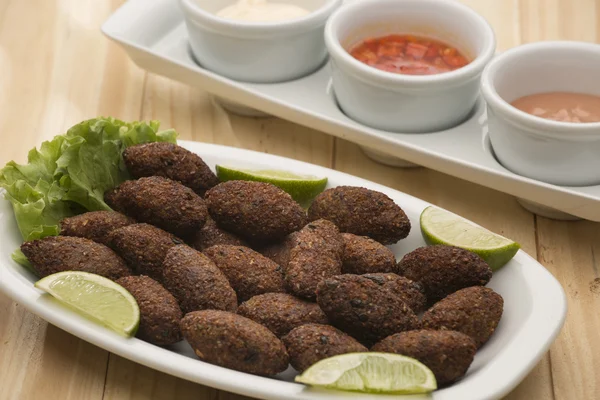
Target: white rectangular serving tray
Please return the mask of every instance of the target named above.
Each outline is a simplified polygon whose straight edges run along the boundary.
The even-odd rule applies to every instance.
[[[504,313],[494,335],[478,352],[465,377],[456,383],[426,396],[395,396],[360,394],[326,390],[311,389],[293,382],[295,371],[291,368],[274,378],[256,376],[212,365],[198,360],[190,347],[183,341],[173,346],[162,348],[134,338],[127,339],[81,316],[34,288],[35,276],[12,260],[11,253],[22,243],[10,203],[0,199],[0,290],[17,302],[54,325],[82,339],[128,359],[175,376],[212,387],[256,398],[270,400],[340,400],[349,399],[372,400],[402,399],[437,400],[484,400],[499,399],[515,387],[529,372],[546,352],[563,325],[567,308],[566,298],[563,289],[554,277],[532,257],[521,251],[507,264],[494,274],[488,286],[504,297]],[[263,169],[279,169],[328,177],[328,188],[342,185],[361,186],[384,193],[403,208],[413,225],[409,237],[390,247],[398,259],[414,249],[426,245],[419,231],[419,215],[430,204],[414,197],[366,180],[326,168],[282,157],[217,145],[180,141],[180,145],[199,155],[213,170],[216,164]]]
[[[391,133],[366,127],[350,119],[338,108],[330,87],[329,64],[312,74],[298,80],[275,84],[253,84],[234,81],[202,68],[193,59],[189,50],[185,25],[176,0],[129,0],[102,25],[102,32],[124,48],[135,63],[148,71],[199,87],[219,97],[356,143],[367,150],[389,157],[400,159],[446,173],[577,217],[600,222],[600,186],[566,187],[548,184],[514,174],[498,163],[493,154],[488,138],[484,102],[480,100],[471,116],[462,124],[449,130],[427,134]]]

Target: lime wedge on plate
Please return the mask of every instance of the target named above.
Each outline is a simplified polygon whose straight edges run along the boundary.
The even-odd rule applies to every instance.
[[[317,386],[341,390],[378,393],[414,394],[431,392],[437,388],[437,382],[431,370],[423,364],[412,358],[395,354],[370,352],[372,353],[351,353],[336,356],[322,360],[313,365],[295,379],[298,382],[313,386]]]
[[[132,336],[136,333],[140,319],[140,314],[137,302],[131,294],[121,286],[110,280],[101,276],[89,273],[76,271],[66,271],[50,275],[35,283],[35,287],[48,293],[58,300],[84,316],[96,321],[125,336]]]
[[[295,201],[306,207],[310,204],[315,197],[325,189],[327,182],[327,178],[322,178],[309,175],[302,175],[280,170],[253,170],[228,167],[217,165],[216,170],[218,178],[222,181],[239,180],[256,181],[270,183],[280,188],[290,194]]]
[[[448,211],[443,210],[436,207],[430,206],[423,211],[420,217],[421,232],[426,242],[431,245],[436,244],[452,245],[468,250],[477,254],[485,260],[493,270],[497,270],[511,260],[520,248],[519,244],[500,235],[494,233],[459,216]]]

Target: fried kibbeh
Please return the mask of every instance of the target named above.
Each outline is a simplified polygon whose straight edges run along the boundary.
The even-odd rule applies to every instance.
[[[163,262],[163,282],[165,286],[177,299],[184,313],[201,310],[212,309],[235,312],[237,308],[237,296],[223,272],[205,255],[185,245],[176,245],[169,249]]]
[[[345,274],[324,279],[319,283],[317,291],[317,302],[332,324],[364,344],[371,345],[387,336],[403,331],[417,329],[419,325],[419,320],[409,306],[390,290],[362,276],[349,274]]]
[[[199,251],[202,251],[215,245],[236,245],[249,247],[245,240],[238,236],[219,227],[213,219],[209,215],[204,225],[198,232],[197,232],[188,239],[189,245]]]
[[[346,186],[339,186],[324,191],[315,198],[308,211],[309,220],[326,219],[333,222],[342,233],[352,233],[359,236],[367,236],[382,244],[393,244],[407,237],[411,227],[409,219],[401,208],[391,199],[383,193],[360,187]]]
[[[159,176],[176,181],[191,189],[202,197],[205,192],[219,183],[219,179],[199,156],[178,145],[166,142],[154,142],[127,147],[122,154],[127,169],[133,178]]]
[[[320,324],[306,324],[293,329],[290,333],[283,337],[283,341],[290,357],[290,362],[293,368],[300,372],[302,372],[320,360],[342,354],[358,352],[367,352],[367,348],[350,336],[332,326]]]
[[[109,235],[110,247],[126,261],[128,265],[132,267],[137,274],[149,276],[157,281],[162,282],[163,261],[165,258],[169,249],[184,242],[175,236],[161,229],[149,224],[141,223],[126,226],[112,231]]]
[[[284,345],[269,329],[245,317],[224,311],[208,310],[191,312],[185,315],[180,324],[183,336],[193,349],[196,355],[202,360],[209,363],[247,373],[266,376],[271,376],[286,370],[290,361]]]
[[[108,234],[116,229],[136,223],[134,220],[121,213],[114,211],[93,211],[70,217],[64,218],[60,223],[61,230],[59,235],[68,236],[83,237],[105,245],[109,245]]]
[[[115,282],[124,287],[135,299],[139,307],[140,313],[140,323],[136,336],[141,339],[157,345],[168,345],[181,341],[181,336],[179,323],[183,316],[182,312],[175,297],[160,284],[151,278],[146,276],[131,276],[122,278]]]
[[[291,249],[295,246],[298,232],[294,232],[286,236],[283,241],[279,241],[263,246],[259,250],[260,253],[278,263],[285,271],[289,262],[290,254]],[[343,255],[343,244],[339,235],[339,231],[335,225],[329,221],[325,220],[318,220],[311,223],[311,230],[324,238],[334,247],[335,251]]]
[[[363,277],[367,278],[380,285],[388,289],[402,299],[415,313],[419,313],[425,310],[427,305],[427,301],[422,287],[419,283],[411,281],[410,279],[391,273],[373,273],[371,274],[364,274]]]
[[[324,324],[328,323],[327,317],[316,303],[306,301],[285,293],[267,293],[261,295],[255,296],[240,305],[238,310],[238,314],[253,320],[258,323],[265,326],[280,338],[288,333],[293,329],[299,326],[310,323]]]
[[[383,273],[394,272],[396,268],[396,259],[394,254],[390,249],[378,242],[366,236],[359,236],[349,233],[342,233],[342,237],[344,246],[342,262],[342,272],[348,274],[357,274],[359,275],[373,273]]]
[[[484,286],[489,282],[492,276],[492,271],[488,264],[479,256],[466,250],[452,246],[440,245],[421,247],[405,255],[397,264],[398,274],[422,284],[428,301],[430,305],[452,293],[463,288],[477,285]]]
[[[451,330],[461,332],[471,337],[479,348],[488,341],[494,332],[502,316],[504,303],[503,298],[492,289],[480,286],[465,288],[449,295],[435,304],[423,314],[421,323],[424,329],[441,330]]]
[[[214,187],[206,193],[205,197],[211,216],[221,228],[239,235],[248,240],[255,242],[268,242],[280,240],[289,234],[302,228],[307,222],[306,213],[298,203],[294,201],[290,195],[281,189],[271,184],[251,181],[238,181],[234,180],[222,183]]]
[[[198,231],[205,223],[208,213],[203,199],[192,190],[178,182],[158,176],[152,176],[123,182],[118,188],[118,203],[123,209],[125,214],[132,217],[138,221],[151,224],[181,237],[185,237]]]
[[[435,375],[438,385],[443,386],[456,381],[465,375],[474,358],[477,348],[472,338],[460,332],[451,331],[415,330],[398,333],[385,338],[370,349],[374,352],[395,353],[414,358],[426,365]]]
[[[289,262],[291,248],[294,246],[297,232],[293,232],[285,237],[285,239],[281,241],[274,242],[264,246],[261,246],[258,250],[262,255],[272,260],[281,266],[284,272],[286,269]]]
[[[217,245],[205,250],[204,254],[223,272],[230,284],[237,294],[239,303],[245,301],[257,295],[274,292],[285,292],[283,272],[280,266],[271,260],[263,256],[259,253],[249,248],[243,246],[221,245]]]
[[[42,239],[30,241],[23,243],[20,248],[31,264],[38,276],[42,278],[55,273],[65,271],[81,271],[100,275],[113,281],[132,274],[124,260],[112,250],[104,245],[85,238],[69,236],[48,236]]]
[[[119,186],[111,189],[105,192],[103,197],[105,202],[112,210],[125,214],[125,207],[122,201],[121,194],[119,190]]]
[[[324,220],[318,220],[308,224],[294,235],[294,243],[289,254],[289,261],[285,271],[286,286],[289,292],[299,297],[315,300],[317,287],[323,279],[341,274],[342,262],[342,241],[336,226],[331,222]]]
[[[344,242],[339,230],[336,225],[332,222],[328,220],[324,219],[320,219],[309,222],[302,230],[309,230],[322,237],[326,240],[332,251],[335,254],[341,259],[343,255],[344,249]]]

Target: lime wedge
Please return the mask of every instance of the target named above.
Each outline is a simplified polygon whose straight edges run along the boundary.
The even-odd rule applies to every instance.
[[[125,336],[132,336],[136,333],[140,319],[140,314],[137,302],[131,294],[121,286],[110,280],[101,276],[89,273],[76,271],[65,271],[50,275],[36,282],[35,287],[48,293],[64,304],[85,316],[108,327],[116,332]]]
[[[397,354],[369,352],[371,353],[351,353],[336,356],[322,360],[313,365],[302,374],[296,377],[296,381],[304,384],[340,390],[379,393],[414,394],[431,392],[437,388],[437,383],[434,375],[430,369],[420,362],[412,358]]]
[[[436,244],[452,245],[468,250],[477,254],[485,260],[493,270],[497,270],[511,260],[520,248],[519,244],[500,235],[494,233],[459,216],[448,211],[443,210],[436,207],[430,206],[423,211],[420,217],[421,232],[426,242],[431,245]]]
[[[218,178],[222,181],[239,180],[256,181],[270,183],[277,186],[291,195],[293,199],[302,205],[308,207],[314,198],[325,189],[327,182],[327,178],[321,178],[310,175],[302,175],[280,170],[256,170],[242,169],[217,165],[216,170]]]

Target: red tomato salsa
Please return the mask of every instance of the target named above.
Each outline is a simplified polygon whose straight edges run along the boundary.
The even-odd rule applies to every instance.
[[[455,48],[437,40],[409,35],[394,34],[382,37],[366,39],[350,51],[351,55],[358,60],[370,66],[386,71],[400,74],[415,75],[432,75],[451,71],[461,68],[469,63],[466,57]]]

